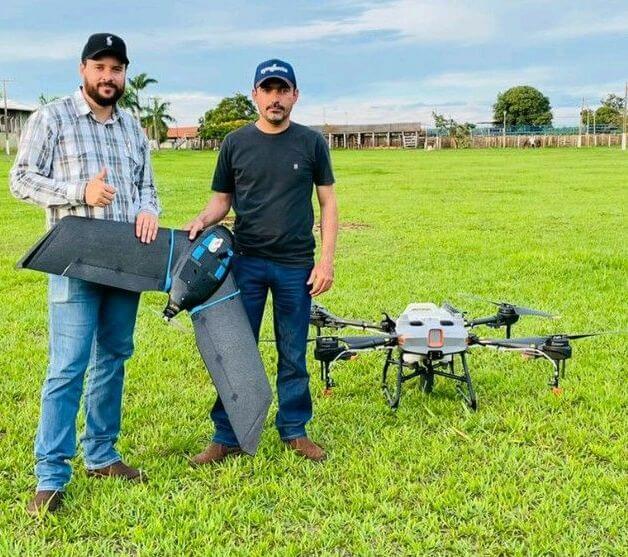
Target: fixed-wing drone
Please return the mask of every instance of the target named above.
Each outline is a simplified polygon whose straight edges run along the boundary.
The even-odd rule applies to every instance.
[[[160,228],[154,241],[149,244],[142,243],[135,237],[134,224],[71,216],[67,216],[46,233],[17,264],[17,268],[26,268],[79,279],[136,292],[159,291],[168,293],[168,302],[162,314],[167,321],[182,311],[187,311],[192,319],[197,346],[226,410],[241,448],[250,455],[255,453],[270,404],[272,393],[250,325],[230,270],[233,253],[233,236],[225,226],[214,226],[207,229],[192,242],[185,231]]]
[[[564,375],[566,360],[572,356],[570,341],[604,333],[561,334],[511,339],[511,329],[521,316],[530,315],[552,318],[552,314],[504,302],[490,302],[498,307],[495,315],[469,320],[465,313],[446,303],[440,307],[432,303],[410,303],[395,321],[386,312],[379,323],[339,318],[320,304],[312,303],[310,324],[316,328],[314,356],[321,364],[321,376],[327,392],[335,385],[330,373],[332,364],[340,360],[351,360],[361,351],[383,350],[385,354],[382,376],[381,387],[389,406],[396,410],[401,399],[403,383],[415,377],[420,379],[423,390],[428,393],[432,391],[435,375],[456,381],[458,388],[470,409],[477,410],[477,401],[467,361],[467,353],[471,348],[480,346],[509,351],[517,351],[532,358],[544,358],[553,364],[553,374],[550,385],[555,393],[560,393],[559,378]],[[380,334],[372,336],[335,336],[323,335],[323,329],[337,329],[352,328],[375,331]],[[469,331],[480,325],[498,329],[505,326],[506,338],[481,338]],[[455,364],[458,359],[461,365],[460,371]]]

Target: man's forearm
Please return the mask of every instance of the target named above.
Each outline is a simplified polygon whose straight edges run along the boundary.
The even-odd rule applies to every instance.
[[[321,259],[332,264],[335,254],[336,242],[338,230],[338,216],[337,205],[335,196],[330,197],[321,207]]]
[[[77,206],[84,204],[86,182],[81,184],[72,184],[56,181],[24,167],[20,164],[16,163],[10,174],[10,188],[12,193],[16,198],[31,202],[44,208]]]
[[[231,207],[231,199],[215,193],[198,217],[202,220],[204,228],[219,223],[228,213]]]

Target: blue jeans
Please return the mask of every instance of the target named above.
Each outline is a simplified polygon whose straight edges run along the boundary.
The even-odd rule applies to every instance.
[[[295,268],[276,263],[268,259],[238,255],[233,260],[234,277],[241,292],[242,300],[256,340],[259,341],[259,333],[268,291],[272,292],[275,339],[278,352],[277,385],[279,408],[275,422],[281,438],[287,440],[306,435],[305,425],[312,418],[312,403],[309,388],[309,377],[306,367],[306,352],[311,300],[309,293],[310,287],[306,283],[312,268]],[[211,417],[217,427],[212,441],[230,446],[238,444],[220,398],[218,398],[211,412]]]
[[[86,422],[84,435],[81,439],[87,469],[97,469],[122,460],[115,448],[120,429],[124,368],[124,363],[133,353],[133,333],[139,299],[139,294],[61,276],[49,276],[49,364],[41,398],[41,412],[35,444],[37,490],[63,490],[71,477],[70,459],[76,455],[76,422],[86,369],[89,367],[84,399]]]

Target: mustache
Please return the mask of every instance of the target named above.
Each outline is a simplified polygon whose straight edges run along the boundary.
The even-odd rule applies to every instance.
[[[108,81],[110,82],[102,82],[98,83],[98,87],[103,86],[111,87],[112,88],[116,89],[120,89],[120,88],[116,83],[112,82]]]
[[[281,105],[278,103],[274,103],[272,104],[267,106],[266,109],[266,110],[273,109],[277,109],[277,108],[285,111],[285,107]]]

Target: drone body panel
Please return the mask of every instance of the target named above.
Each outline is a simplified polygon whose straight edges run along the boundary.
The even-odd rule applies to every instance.
[[[468,334],[462,314],[455,313],[431,303],[413,303],[408,305],[396,321],[396,333],[404,338],[402,350],[407,353],[427,356],[439,352],[444,356],[466,351]]]

